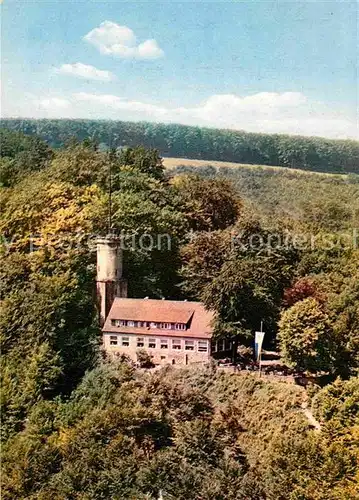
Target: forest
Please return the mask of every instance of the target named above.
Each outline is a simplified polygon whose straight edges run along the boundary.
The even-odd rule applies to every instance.
[[[2,499],[34,499],[233,500],[352,500],[359,498],[359,184],[356,174],[337,176],[262,167],[227,169],[182,167],[166,170],[158,150],[147,145],[103,148],[99,134],[75,138],[74,127],[95,122],[71,122],[66,138],[58,135],[68,122],[46,122],[48,137],[44,137],[45,121],[39,136],[32,134],[35,122],[25,121],[27,134],[4,128],[0,131],[0,225],[2,264],[0,271],[0,337],[1,343]],[[325,375],[325,382],[304,387],[273,379],[259,378],[256,373],[237,374],[224,372],[213,362],[209,366],[147,371],[132,365],[125,357],[111,362],[103,354],[94,289],[96,266],[93,238],[111,231],[128,234],[170,235],[171,247],[130,247],[124,254],[124,266],[129,285],[129,296],[201,300],[216,313],[215,336],[235,339],[244,354],[252,351],[254,331],[264,322],[267,346],[278,350],[287,366],[312,376]],[[320,423],[320,431],[312,428],[301,409],[306,403]],[[112,218],[109,228],[109,184],[111,180]],[[343,164],[350,158],[343,152]]]
[[[80,141],[90,138],[104,147],[115,148],[140,146],[157,149],[162,156],[210,160],[218,160],[241,163],[281,166],[292,168],[333,173],[359,173],[359,142],[352,140],[332,140],[315,137],[290,136],[275,134],[271,135],[239,131],[205,128],[172,124],[95,120],[4,119],[1,124],[9,129],[27,134],[36,134],[54,148],[63,146],[74,137]]]

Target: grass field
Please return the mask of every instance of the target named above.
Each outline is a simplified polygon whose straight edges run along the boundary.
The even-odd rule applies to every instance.
[[[349,175],[343,174],[331,174],[275,166],[253,165],[216,161],[171,158],[164,158],[164,165],[168,172],[182,172],[186,170],[210,177],[221,177],[229,180],[250,212],[255,213],[263,220],[271,224],[280,221],[287,222],[291,228],[294,224],[308,226],[310,231],[336,231],[359,227],[359,183]]]
[[[163,162],[166,169],[172,169],[181,166],[201,167],[210,166],[217,168],[233,168],[258,169],[272,171],[295,172],[299,174],[329,177],[345,178],[347,174],[334,174],[310,171],[298,169],[293,169],[284,167],[263,165],[245,164],[211,160],[203,160],[183,158],[164,157]]]

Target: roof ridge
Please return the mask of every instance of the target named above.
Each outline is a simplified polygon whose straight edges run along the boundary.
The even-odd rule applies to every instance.
[[[145,298],[141,298],[123,297],[119,297],[117,296],[113,299],[117,301],[119,300],[124,301],[147,301],[145,302],[151,301],[155,301],[161,303],[165,303],[174,302],[184,304],[199,304],[204,306],[203,302],[199,301],[180,300],[176,299],[165,299]]]

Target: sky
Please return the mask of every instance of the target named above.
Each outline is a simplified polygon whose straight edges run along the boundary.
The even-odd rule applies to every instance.
[[[4,117],[67,118],[93,118],[161,122],[246,130],[256,132],[313,135],[335,138],[358,138],[358,3],[354,1],[271,1],[261,0],[233,1],[138,2],[79,0],[3,0],[1,7],[1,112]]]

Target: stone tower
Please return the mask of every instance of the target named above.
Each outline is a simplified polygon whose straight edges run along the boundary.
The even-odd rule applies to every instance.
[[[122,262],[122,250],[120,244],[120,239],[110,235],[106,237],[97,239],[97,277],[96,281],[101,327],[103,325],[116,296],[127,298],[127,282],[122,276],[123,269]]]

